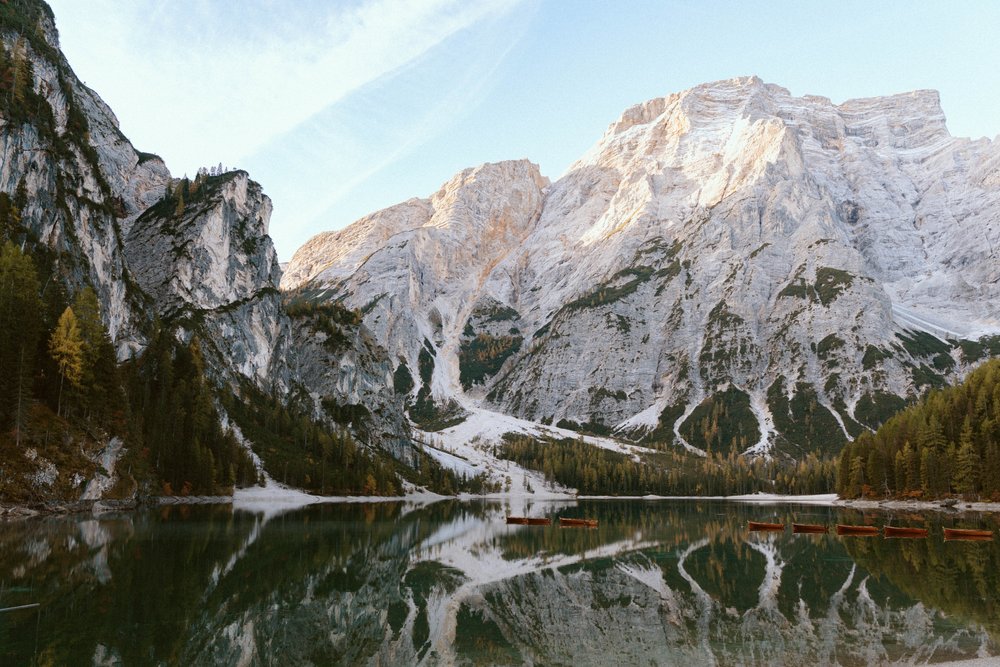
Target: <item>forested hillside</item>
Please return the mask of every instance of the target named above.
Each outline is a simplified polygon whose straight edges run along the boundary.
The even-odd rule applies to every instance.
[[[916,405],[892,417],[876,433],[865,433],[843,449],[838,462],[837,492],[844,497],[902,495],[913,497],[933,498],[955,494],[968,498],[1000,499],[1000,359],[993,359],[979,367],[957,386],[932,391]]]

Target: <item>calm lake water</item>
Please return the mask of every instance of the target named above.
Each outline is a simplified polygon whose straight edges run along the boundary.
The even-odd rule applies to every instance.
[[[929,526],[930,539],[898,540],[748,533],[747,519],[825,523],[885,523],[891,516],[808,506],[754,506],[712,501],[590,501],[534,504],[531,516],[591,516],[600,520],[599,529],[506,526],[504,504],[446,502],[418,508],[399,503],[318,505],[270,516],[216,507],[175,507],[98,518],[60,517],[0,525],[0,607],[40,602],[38,609],[0,613],[0,665],[170,664],[353,665],[455,664],[460,665],[849,665],[935,662],[1000,654],[1000,542],[943,542],[940,523],[998,528],[994,518],[971,516],[962,521],[936,515],[893,515],[893,524]]]

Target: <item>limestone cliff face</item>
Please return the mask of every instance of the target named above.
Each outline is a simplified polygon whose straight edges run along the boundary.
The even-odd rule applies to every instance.
[[[308,395],[317,416],[351,430],[361,442],[386,451],[398,460],[413,465],[416,454],[399,397],[395,391],[393,377],[395,367],[387,352],[354,314],[340,308],[337,320],[324,313],[294,313],[291,318],[290,357],[288,367],[300,390]]]
[[[252,380],[257,386],[285,390],[288,384],[287,357],[288,325],[277,288],[281,273],[267,229],[272,206],[262,189],[243,171],[195,180],[190,186],[186,202],[180,205],[171,197],[144,211],[131,228],[125,240],[126,256],[139,286],[150,296],[157,315],[164,320],[182,322],[186,330],[199,336],[214,354],[217,368]]]
[[[295,254],[282,284],[361,308],[374,335],[416,375],[424,339],[434,352],[433,392],[438,399],[479,400],[500,410],[535,420],[565,420],[632,434],[650,433],[695,447],[767,451],[776,445],[793,454],[818,448],[834,449],[844,439],[880,422],[898,399],[959,376],[991,349],[999,354],[1000,310],[1000,185],[996,177],[1000,145],[949,136],[936,92],[927,91],[834,104],[824,97],[792,97],[787,90],[752,77],[707,84],[630,108],[562,178],[548,187],[536,172],[526,179],[489,165],[459,175],[429,201],[414,200],[369,216],[340,232],[317,236]]]
[[[139,296],[129,291],[129,272],[122,253],[122,236],[137,216],[161,195],[170,175],[160,158],[136,151],[120,131],[114,114],[94,93],[77,79],[59,50],[57,35],[48,7],[41,8],[36,28],[28,39],[17,32],[5,31],[0,38],[9,59],[24,58],[33,72],[25,94],[37,103],[35,111],[28,117],[8,111],[0,116],[0,190],[13,197],[21,185],[25,198],[21,218],[24,225],[56,253],[63,255],[61,269],[71,284],[92,283],[104,306],[107,325],[123,356],[138,349],[143,343],[138,324]]]
[[[37,109],[21,118],[9,109],[0,128],[0,190],[15,198],[20,190],[25,203],[20,220],[40,242],[50,249],[71,290],[89,282],[99,294],[104,318],[122,359],[143,350],[147,327],[155,316],[167,321],[184,316],[189,333],[200,333],[207,342],[212,373],[226,379],[246,378],[263,388],[287,386],[287,371],[274,360],[282,354],[281,330],[287,328],[277,288],[281,273],[266,229],[272,203],[243,171],[213,178],[181,214],[163,205],[165,193],[176,185],[160,158],[136,150],[119,129],[117,119],[104,102],[77,79],[60,51],[52,17],[43,6],[38,12],[38,29],[27,38],[15,31],[2,37],[9,59],[26,58],[34,75],[27,96],[35,95]]]
[[[343,231],[314,238],[296,253],[281,284],[286,289],[297,289],[310,298],[342,300],[345,305],[363,312],[364,322],[398,367],[403,366],[414,380],[414,393],[426,383],[438,397],[451,397],[460,391],[459,347],[463,330],[482,299],[491,299],[498,289],[490,283],[506,255],[521,246],[537,222],[547,181],[539,173],[537,166],[523,160],[485,165],[459,173],[428,200],[411,200],[367,217]],[[430,378],[420,380],[421,351],[433,351]]]

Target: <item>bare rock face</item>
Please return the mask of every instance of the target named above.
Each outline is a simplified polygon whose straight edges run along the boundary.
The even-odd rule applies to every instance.
[[[439,401],[484,401],[494,408],[534,420],[554,420],[673,440],[695,448],[766,452],[776,446],[794,456],[814,449],[835,450],[846,438],[878,425],[903,399],[960,376],[982,356],[1000,350],[1000,180],[1000,145],[949,136],[936,92],[927,91],[834,104],[821,96],[792,97],[787,90],[752,77],[707,84],[630,108],[591,150],[551,187],[525,162],[485,165],[458,175],[429,200],[413,200],[366,217],[343,231],[316,236],[294,255],[282,284],[321,299],[338,299],[360,310],[377,340],[418,378],[421,348],[433,353],[432,392]]]
[[[28,1],[10,11],[0,37],[8,62],[25,64],[31,80],[18,84],[19,103],[11,94],[0,108],[0,192],[14,202],[33,248],[72,293],[86,285],[95,287],[105,322],[122,360],[142,353],[155,320],[184,338],[199,337],[210,375],[225,389],[249,383],[264,393],[291,402],[306,388],[320,418],[345,424],[368,443],[377,442],[404,459],[412,455],[408,427],[391,390],[393,362],[359,322],[344,333],[347,346],[337,354],[317,353],[315,332],[300,322],[294,331],[278,289],[281,271],[268,231],[272,202],[245,171],[200,176],[193,181],[173,179],[159,157],[137,151],[121,132],[116,117],[98,95],[78,80],[60,50],[52,12],[44,3]],[[367,420],[351,420],[350,406],[371,408]],[[301,355],[289,348],[295,337],[299,338]],[[323,406],[338,406],[332,419]]]
[[[10,59],[25,58],[33,75],[26,94],[36,101],[36,112],[26,117],[15,114],[0,115],[0,190],[15,198],[20,187],[24,202],[20,222],[64,260],[62,268],[71,284],[92,283],[102,302],[107,326],[123,357],[139,349],[144,343],[140,330],[140,296],[129,291],[128,269],[121,252],[121,235],[135,217],[161,195],[170,175],[159,157],[138,152],[119,131],[117,119],[97,95],[78,80],[59,51],[55,28],[47,6],[39,9],[37,28],[28,39],[11,32],[3,35],[1,42]]]
[[[290,370],[299,387],[308,394],[317,417],[350,430],[360,442],[387,452],[399,461],[412,465],[416,463],[416,453],[398,395],[394,387],[394,362],[353,312],[332,306],[332,312],[296,313],[293,306],[291,321],[290,354]]]
[[[287,389],[288,375],[284,358],[287,354],[288,324],[283,312],[277,288],[281,273],[267,229],[272,208],[270,200],[245,172],[239,171],[198,179],[190,184],[185,202],[167,197],[145,211],[133,224],[125,240],[126,256],[139,286],[151,297],[157,315],[163,320],[182,323],[190,333],[197,334],[215,355],[215,365],[224,377],[231,373],[251,380],[259,387],[282,391]]]
[[[414,380],[412,393],[416,394],[425,387],[437,397],[448,398],[461,391],[458,357],[462,333],[481,296],[494,294],[495,269],[509,253],[519,247],[537,222],[547,181],[539,174],[537,166],[523,160],[485,165],[459,173],[428,200],[412,200],[364,218],[343,231],[314,238],[296,253],[282,282],[283,289],[297,289],[305,296],[324,299],[342,299],[345,306],[361,310],[364,322],[397,365]],[[428,361],[428,352],[442,363]]]

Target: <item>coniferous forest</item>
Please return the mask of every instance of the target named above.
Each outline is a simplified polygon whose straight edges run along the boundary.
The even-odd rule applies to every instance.
[[[934,499],[955,496],[969,499],[1000,500],[1000,360],[991,360],[976,369],[960,385],[931,391],[920,402],[894,416],[875,432],[866,432],[845,446],[835,459],[812,453],[797,462],[785,459],[753,459],[731,453],[697,457],[670,448],[641,456],[639,462],[619,453],[568,440],[542,442],[532,438],[508,436],[498,453],[527,467],[544,473],[547,480],[576,489],[585,494],[612,495],[729,495],[761,492],[791,494],[837,493],[843,497]]]
[[[547,481],[577,489],[581,494],[594,495],[737,495],[761,492],[785,494],[814,494],[831,492],[835,477],[834,460],[810,454],[800,461],[754,458],[732,454],[716,454],[700,457],[674,449],[651,452],[637,461],[623,454],[587,444],[579,440],[541,441],[529,437],[508,435],[498,452],[501,457],[515,461],[524,466],[544,473]]]
[[[864,433],[842,450],[837,464],[837,492],[844,497],[872,497],[901,496],[929,499],[952,495],[973,499],[1000,500],[1000,360],[994,358],[969,374],[965,381],[955,386],[932,391],[916,405],[892,417],[875,433]]]
[[[50,189],[34,187],[31,174],[11,171],[0,195],[0,499],[31,502],[42,485],[50,497],[78,498],[101,467],[98,454],[117,437],[124,446],[116,487],[100,494],[117,498],[151,494],[213,495],[261,482],[261,466],[280,482],[322,494],[400,494],[406,481],[445,492],[493,490],[497,480],[463,479],[417,448],[405,464],[379,448],[380,433],[367,434],[355,424],[375,407],[312,396],[304,386],[284,387],[281,393],[222,376],[212,335],[198,328],[202,312],[159,311],[163,320],[154,319],[153,299],[126,269],[118,278],[135,307],[134,340],[116,347],[105,324],[122,315],[103,312],[109,286],[97,278],[74,227],[85,213],[108,224],[125,217],[123,199],[111,189],[91,135],[90,114],[56,43],[46,36],[42,19],[53,19],[45,3],[19,0],[0,3],[0,25],[6,37],[0,48],[0,120],[5,133],[24,130],[53,160]],[[756,419],[746,394],[732,387],[697,407],[681,434],[708,453],[702,458],[676,448],[669,428],[646,434],[646,451],[635,458],[575,441],[508,437],[496,448],[497,455],[544,473],[546,480],[589,494],[727,495],[760,492],[808,494],[836,491],[845,497],[970,498],[1000,500],[1000,359],[975,369],[958,387],[941,388],[945,379],[925,365],[914,369],[916,387],[937,386],[911,408],[884,420],[903,405],[903,397],[876,393],[857,402],[856,414],[873,413],[864,424],[883,424],[875,433],[846,418],[846,431],[860,434],[832,458],[824,448],[790,458],[787,451],[762,458],[740,455],[755,439]],[[438,348],[425,338],[416,360],[392,359],[393,396],[422,431],[440,431],[468,418],[457,402],[440,403],[431,392]],[[197,217],[231,177],[220,165],[191,179],[167,177],[163,196],[142,213],[172,229]],[[487,335],[468,324],[458,354],[460,383],[468,390],[495,375],[523,345],[519,328]],[[814,445],[837,446],[843,434],[806,386],[797,393],[803,409],[789,402],[778,379],[767,398],[782,432]],[[332,356],[348,349],[368,307],[357,310],[287,297],[281,315],[309,319]],[[954,347],[968,363],[996,353],[995,343],[968,341],[948,345],[928,334],[898,336],[911,358],[929,358],[938,372],[955,367]],[[566,304],[566,312],[592,309],[632,296],[650,278],[678,276],[677,261],[661,275],[646,266],[618,271],[622,284],[603,286]],[[845,272],[825,267],[826,291],[816,291],[818,301],[827,306],[851,280]],[[613,430],[598,417],[581,425],[563,417],[556,425],[609,437]],[[591,388],[591,405],[626,399],[626,392]],[[826,336],[815,351],[821,359],[844,344],[835,336]],[[44,68],[33,63],[51,64],[57,73],[44,87],[35,83]],[[261,235],[242,235],[240,247],[250,258]],[[862,364],[876,364],[884,353],[870,347]],[[518,312],[502,308],[489,316],[504,322]],[[56,115],[48,99],[55,91],[65,104]],[[807,292],[796,283],[785,296],[800,298]],[[60,223],[43,234],[39,219]],[[681,416],[672,405],[661,418]],[[156,156],[135,152],[140,164]],[[76,187],[89,176],[91,189]]]

